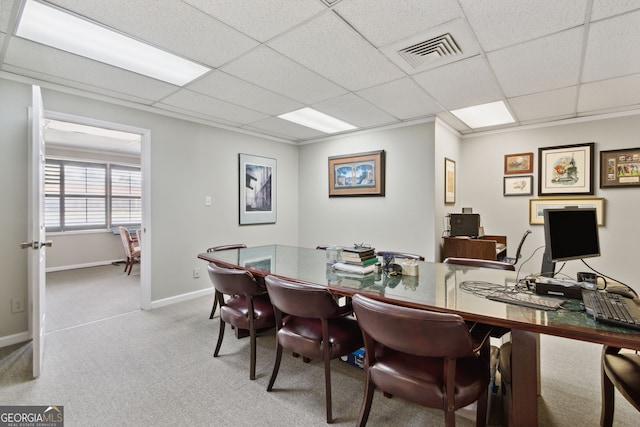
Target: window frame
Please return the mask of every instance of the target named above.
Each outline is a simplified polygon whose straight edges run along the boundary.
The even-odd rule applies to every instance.
[[[60,169],[59,192],[45,192],[45,207],[47,198],[57,197],[59,201],[57,226],[46,225],[46,233],[59,233],[85,231],[100,231],[111,230],[115,227],[122,226],[128,227],[141,226],[142,216],[142,173],[141,166],[137,165],[118,162],[90,160],[52,156],[45,156],[45,165],[58,164]],[[120,170],[138,171],[140,175],[139,188],[139,196],[131,195],[116,195],[115,197],[139,201],[139,215],[140,221],[120,222],[113,222],[113,215],[112,208],[114,195],[112,193],[112,173],[113,169]],[[65,191],[65,179],[63,170],[65,165],[75,165],[87,167],[96,166],[100,168],[104,167],[105,172],[104,195],[99,195],[68,195]],[[83,198],[104,200],[104,224],[97,224],[67,225],[65,220],[66,206],[66,199]]]

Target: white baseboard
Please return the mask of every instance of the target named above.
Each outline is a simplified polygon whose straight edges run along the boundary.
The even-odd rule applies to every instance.
[[[21,333],[0,337],[0,348],[20,343],[29,341],[31,338],[28,332],[26,331]]]
[[[46,272],[51,272],[68,270],[84,268],[100,266],[106,265],[110,265],[117,262],[120,263],[124,263],[124,259],[119,259],[115,260],[112,260],[81,264],[70,265],[46,268]]]
[[[214,294],[214,288],[212,287],[206,289],[174,296],[168,298],[157,300],[151,302],[151,309],[153,309],[177,303],[186,301],[204,296]]]

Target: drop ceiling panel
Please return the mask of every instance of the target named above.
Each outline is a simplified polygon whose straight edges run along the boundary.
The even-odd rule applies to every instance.
[[[576,112],[576,105],[577,87],[573,86],[556,90],[518,97],[508,99],[508,102],[517,118],[521,122],[526,122],[558,116],[575,116]]]
[[[525,7],[522,2],[510,0],[461,0],[460,3],[482,46],[487,52],[575,27],[584,23],[586,10],[587,0],[539,0],[527,2]]]
[[[224,72],[306,104],[314,103],[347,93],[346,90],[304,67],[267,47],[261,47],[221,68]]]
[[[395,2],[395,7],[389,7],[389,2],[385,0],[351,0],[342,2],[333,9],[359,32],[376,46],[381,47],[405,38],[463,15],[456,2],[448,0],[409,0]]]
[[[196,112],[214,118],[219,118],[238,123],[246,124],[261,120],[267,117],[267,115],[235,105],[204,95],[184,89],[162,100],[162,104],[181,108],[185,110]]]
[[[402,120],[406,120],[426,117],[443,111],[443,108],[432,99],[422,88],[409,78],[405,78],[360,91],[355,94],[377,106],[391,115]]]
[[[243,128],[257,131],[263,130],[268,132],[275,136],[279,136],[299,140],[318,138],[327,136],[327,134],[275,117],[272,117],[252,124]]]
[[[594,21],[640,8],[640,5],[637,0],[594,0],[591,15],[591,20]]]
[[[270,115],[277,115],[302,108],[305,105],[296,101],[232,76],[220,71],[214,71],[188,86],[188,89],[197,92]]]
[[[588,36],[588,46],[586,50],[582,80],[586,82],[590,82],[610,78],[620,77],[629,74],[640,73],[640,53],[638,49],[640,45],[640,10],[632,13],[596,22],[591,24]]]
[[[330,12],[324,14],[276,39],[269,43],[271,47],[288,57],[334,82],[352,91],[357,90],[400,78],[404,75],[399,68],[392,63],[350,27],[338,18],[335,14]]]
[[[5,64],[2,68],[9,71],[28,74],[46,81],[52,81],[66,86],[79,87],[90,92],[103,94],[147,104],[164,97],[176,90],[176,86],[118,68],[21,39],[13,38],[10,42],[5,58]]]
[[[636,106],[633,108],[640,108],[640,73],[634,75],[598,82],[582,84],[579,95],[578,112],[580,113],[592,111],[611,110],[616,111],[625,106]]]
[[[181,1],[131,0],[91,1],[82,0],[55,0],[51,2],[66,9],[91,18],[131,36],[144,40],[158,47],[216,68],[258,45],[256,41],[220,22],[201,11]]]
[[[396,118],[388,114],[361,98],[353,94],[348,94],[343,96],[324,101],[313,105],[312,107],[317,110],[334,117],[339,117],[340,119],[360,128],[366,128],[385,125],[398,121]]]
[[[577,84],[578,72],[579,73],[584,29],[578,28],[489,53],[487,57],[507,97],[512,97],[546,91]]]
[[[326,9],[318,0],[261,0],[257,2],[253,0],[183,0],[198,9],[261,42],[265,42],[279,34],[286,31]]]
[[[414,79],[435,99],[446,109],[455,109],[473,105],[496,101],[503,98],[503,93],[484,57],[478,56],[446,65],[414,75]],[[450,90],[453,86],[457,90]]]

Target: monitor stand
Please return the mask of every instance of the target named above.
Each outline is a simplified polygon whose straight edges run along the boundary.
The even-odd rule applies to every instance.
[[[547,250],[545,249],[543,256],[541,268],[541,276],[550,278],[554,277],[555,271],[555,262],[551,261],[550,256]]]

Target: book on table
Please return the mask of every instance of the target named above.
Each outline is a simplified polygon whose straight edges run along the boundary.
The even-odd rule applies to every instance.
[[[379,260],[377,256],[373,256],[373,257],[365,259],[356,259],[344,258],[343,256],[342,262],[349,264],[364,266],[376,264]]]

